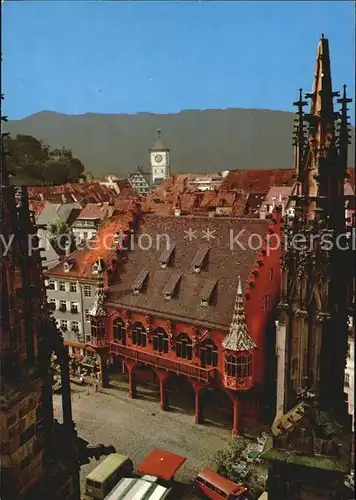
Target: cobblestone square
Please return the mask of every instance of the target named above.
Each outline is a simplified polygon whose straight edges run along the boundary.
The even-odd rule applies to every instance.
[[[73,416],[79,435],[94,445],[101,443],[114,446],[118,452],[128,455],[136,465],[152,450],[156,448],[168,450],[187,457],[187,461],[176,475],[176,479],[180,484],[174,498],[181,499],[196,499],[191,490],[191,486],[194,476],[205,466],[209,464],[214,454],[228,442],[231,436],[231,428],[218,427],[207,423],[203,425],[195,425],[193,413],[183,412],[173,408],[168,411],[161,411],[158,400],[153,400],[152,391],[140,388],[138,399],[129,399],[124,382],[112,388],[97,392],[91,387],[73,387],[72,396]],[[99,463],[93,459],[90,464],[83,466],[81,472],[82,493],[86,475]],[[60,395],[54,395],[54,402],[56,417],[60,417]]]

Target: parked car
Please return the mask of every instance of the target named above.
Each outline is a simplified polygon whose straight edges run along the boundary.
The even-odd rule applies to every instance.
[[[194,482],[194,490],[202,494],[207,498],[214,500],[218,500],[222,499],[227,500],[233,500],[237,499],[242,500],[248,500],[248,494],[247,496],[248,489],[245,485],[237,484],[223,477],[207,466],[197,476]]]
[[[103,500],[114,487],[121,478],[131,475],[133,470],[133,463],[128,457],[117,453],[112,453],[99,463],[97,467],[93,471],[89,473],[86,479],[86,490],[85,492],[88,497],[99,500]]]

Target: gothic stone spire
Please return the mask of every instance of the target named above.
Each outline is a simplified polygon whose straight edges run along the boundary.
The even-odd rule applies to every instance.
[[[222,343],[224,349],[232,351],[247,351],[256,347],[256,345],[251,338],[248,332],[243,302],[242,289],[240,277],[239,278],[234,311],[229,333]]]
[[[310,220],[330,220],[329,225],[334,224],[331,220],[340,218],[343,203],[342,196],[343,192],[344,174],[341,170],[336,145],[335,124],[338,114],[334,112],[333,99],[341,94],[332,90],[331,68],[329,50],[329,41],[321,36],[318,45],[312,92],[304,95],[311,100],[310,113],[303,116],[303,121],[308,122],[308,139],[305,152],[305,161],[301,170],[305,175],[302,181],[302,194],[304,201],[302,202],[304,217]],[[296,162],[297,175],[300,164],[299,157]]]

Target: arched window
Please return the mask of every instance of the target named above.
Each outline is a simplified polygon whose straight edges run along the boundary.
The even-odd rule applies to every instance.
[[[153,350],[159,352],[168,353],[169,347],[169,341],[168,336],[164,330],[165,329],[159,328],[154,331],[153,336]]]
[[[96,318],[92,318],[91,321],[91,333],[92,337],[99,338],[99,337],[102,338],[105,336],[105,324],[101,321],[99,319],[99,322]]]
[[[113,334],[114,340],[121,342],[124,345],[126,345],[126,331],[125,322],[121,319],[123,318],[117,317],[119,318],[115,318],[113,325]]]
[[[184,333],[181,333],[177,338],[175,343],[176,347],[176,354],[178,358],[180,358],[190,360],[192,359],[192,342],[188,335]]]
[[[210,339],[207,340],[201,344],[200,349],[200,355],[201,365],[204,369],[207,366],[211,366],[216,367],[218,363],[218,349],[215,343]]]
[[[252,356],[249,352],[236,355],[230,355],[226,357],[225,366],[225,372],[230,376],[238,378],[250,377],[252,374]]]
[[[132,344],[137,345],[142,347],[146,347],[147,342],[147,338],[146,331],[144,327],[141,323],[135,323],[132,327]]]

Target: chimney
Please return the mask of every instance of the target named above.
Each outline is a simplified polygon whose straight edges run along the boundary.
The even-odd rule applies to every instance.
[[[62,203],[65,204],[67,200],[65,194],[63,194],[61,195],[62,201]]]
[[[280,204],[282,201],[282,194],[280,191],[279,193],[278,200]]]

